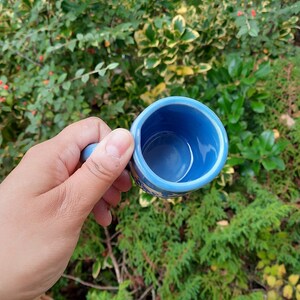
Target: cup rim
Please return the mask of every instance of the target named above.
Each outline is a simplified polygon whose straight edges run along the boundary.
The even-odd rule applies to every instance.
[[[150,105],[142,112],[138,116],[133,123],[130,130],[133,135],[135,143],[135,147],[133,155],[133,159],[137,169],[142,170],[143,177],[144,177],[154,186],[161,190],[173,193],[183,193],[198,189],[211,181],[219,174],[227,159],[228,149],[228,140],[226,131],[222,123],[218,117],[210,108],[198,101],[191,98],[180,96],[172,96],[163,98],[156,101]],[[192,107],[198,110],[208,118],[213,125],[217,132],[220,144],[220,151],[216,161],[210,171],[197,179],[186,182],[173,182],[163,179],[154,173],[143,157],[141,146],[141,126],[139,125],[144,123],[152,113],[163,107],[167,106],[173,104],[174,104]]]

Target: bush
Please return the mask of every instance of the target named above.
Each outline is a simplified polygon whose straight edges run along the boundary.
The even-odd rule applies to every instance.
[[[145,194],[135,187],[127,194],[114,214],[114,221],[109,229],[99,228],[91,218],[86,222],[78,245],[64,276],[50,292],[55,299],[74,299],[81,293],[88,299],[143,299],[151,294],[153,299],[262,299],[267,295],[268,299],[299,297],[299,286],[295,279],[300,272],[299,232],[299,172],[297,167],[291,172],[287,170],[299,165],[300,159],[297,151],[300,101],[297,92],[290,92],[297,87],[296,78],[300,71],[299,54],[293,44],[300,8],[300,1],[256,1],[249,3],[238,1],[150,1],[140,0],[119,2],[115,1],[26,1],[3,1],[0,5],[1,17],[0,45],[2,49],[0,57],[0,151],[1,179],[9,173],[30,146],[54,135],[68,124],[91,115],[99,116],[113,128],[122,127],[129,128],[134,118],[148,105],[159,98],[170,95],[184,95],[200,100],[213,109],[219,115],[227,130],[230,142],[228,162],[217,179],[202,189],[188,196],[176,199],[161,200]],[[287,113],[296,124],[288,128],[277,117]],[[281,71],[287,63],[293,66],[293,73],[288,77]],[[73,280],[80,282],[75,297],[71,289]],[[287,61],[282,53],[297,56]],[[95,287],[81,289],[82,284]],[[289,106],[281,105],[286,100]]]

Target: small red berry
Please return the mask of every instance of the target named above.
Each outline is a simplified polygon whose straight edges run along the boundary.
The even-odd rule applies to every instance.
[[[54,73],[51,71],[49,71],[48,75],[49,73],[49,76],[52,76]]]
[[[35,116],[37,112],[38,111],[34,110],[30,112],[32,113],[31,114],[34,116]]]
[[[43,62],[44,58],[43,55],[40,55],[39,57],[39,61],[42,62]]]
[[[44,80],[43,83],[44,85],[48,85],[49,84],[49,80]]]
[[[0,85],[4,84],[3,83],[2,79],[1,81],[0,79]]]
[[[3,87],[3,89],[8,90],[9,88],[9,87],[6,83]]]
[[[6,101],[6,98],[4,97],[0,97],[0,103],[2,103]]]
[[[242,16],[243,14],[243,12],[242,11],[238,11],[237,14],[237,16]]]
[[[256,17],[256,12],[253,8],[251,11],[251,13],[252,17]]]
[[[88,48],[87,51],[88,53],[94,55],[96,52],[97,51],[93,48]]]

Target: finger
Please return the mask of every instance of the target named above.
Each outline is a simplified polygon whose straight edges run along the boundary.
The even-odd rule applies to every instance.
[[[106,136],[111,130],[102,120],[93,117],[75,123],[67,127],[55,137],[31,148],[26,154],[17,168],[19,175],[22,180],[15,182],[16,190],[30,190],[36,195],[42,194],[57,186],[67,179],[75,170],[79,162],[81,151],[90,143],[98,142]],[[28,170],[30,170],[30,176],[28,176]]]
[[[94,216],[97,223],[103,226],[107,226],[111,224],[112,218],[111,211],[110,213],[109,205],[104,201],[106,200],[101,199],[95,206],[93,209]]]
[[[127,192],[131,187],[132,185],[129,173],[127,170],[124,170],[119,177],[115,180],[114,184],[113,184],[115,188],[123,192]]]
[[[111,206],[115,208],[121,199],[121,192],[112,185],[105,193],[102,198]]]
[[[121,174],[131,158],[134,146],[133,138],[129,131],[122,129],[116,129],[104,138],[84,164],[67,180],[63,183],[66,193],[65,201],[70,202],[64,205],[64,207],[69,207],[71,214],[80,212],[80,215],[87,216],[95,205],[103,196],[108,189]],[[75,207],[75,212],[71,209]]]
[[[81,152],[87,145],[92,143],[99,142],[107,135],[112,131],[105,122],[98,118],[92,117],[73,124],[65,128],[64,130],[51,140],[60,158],[68,170],[70,175],[78,165],[79,160]]]

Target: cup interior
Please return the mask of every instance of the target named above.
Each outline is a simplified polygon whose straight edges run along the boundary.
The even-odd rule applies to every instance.
[[[159,108],[146,119],[141,128],[141,149],[144,160],[149,167],[156,175],[165,180],[171,182],[187,182],[195,180],[201,177],[209,171],[216,162],[220,151],[220,144],[219,135],[213,122],[207,114],[196,108],[188,105],[178,104],[171,104]]]

